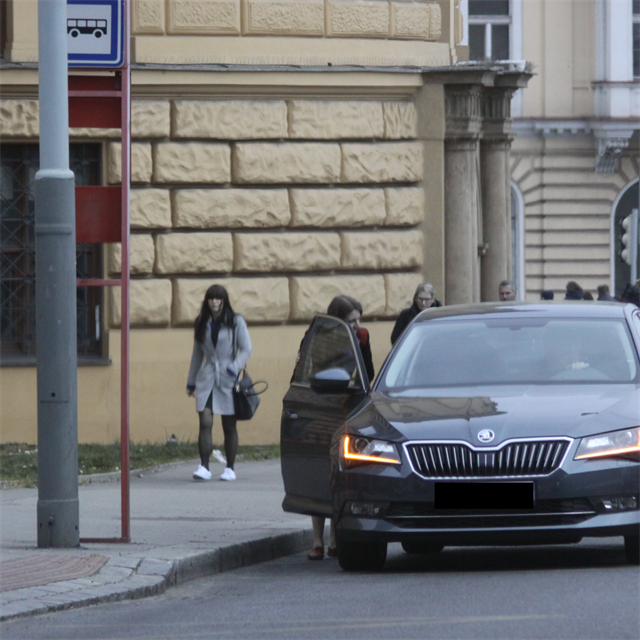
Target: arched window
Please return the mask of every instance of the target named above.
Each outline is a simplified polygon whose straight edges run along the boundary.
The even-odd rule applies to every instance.
[[[511,186],[511,258],[512,272],[511,276],[517,288],[517,300],[525,300],[524,246],[524,202],[522,194],[516,185],[512,181]]]
[[[631,279],[631,266],[623,260],[621,254],[623,248],[622,237],[624,232],[622,221],[635,209],[639,209],[639,183],[637,178],[623,189],[614,203],[612,216],[611,233],[612,248],[611,253],[611,263],[612,281],[615,297],[619,296]],[[640,267],[636,272],[640,274]]]

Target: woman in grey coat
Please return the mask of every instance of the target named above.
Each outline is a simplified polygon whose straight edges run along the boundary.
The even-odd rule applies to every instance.
[[[224,437],[224,444],[227,466],[220,479],[229,481],[235,480],[234,463],[238,445],[238,440],[232,390],[237,375],[245,366],[251,354],[252,348],[246,323],[242,316],[235,314],[230,304],[226,289],[220,285],[212,285],[206,292],[200,312],[195,322],[193,350],[187,383],[187,394],[196,399],[196,409],[199,415],[199,434],[198,441],[201,464],[192,476],[197,480],[210,480],[209,459],[213,449],[212,438],[213,414],[221,415]]]

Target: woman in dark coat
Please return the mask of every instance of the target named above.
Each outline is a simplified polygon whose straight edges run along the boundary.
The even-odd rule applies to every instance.
[[[327,315],[341,319],[349,325],[356,335],[369,381],[372,382],[375,374],[368,331],[358,324],[363,311],[362,305],[355,299],[346,295],[341,295],[333,298],[327,309]],[[324,556],[324,538],[325,518],[320,516],[312,516],[312,521],[314,537],[314,548],[307,554],[308,560],[321,560]],[[327,551],[328,557],[337,557],[335,530],[335,523],[331,520],[329,545]],[[306,338],[303,338],[303,345]]]
[[[193,475],[194,480],[210,480],[209,458],[213,449],[212,438],[213,414],[221,415],[224,437],[224,443],[227,467],[219,479],[229,481],[235,480],[234,463],[238,444],[238,440],[232,390],[237,375],[245,366],[251,354],[252,348],[245,320],[232,309],[226,289],[220,285],[213,285],[207,290],[198,316],[195,323],[193,352],[187,382],[187,394],[196,399],[196,410],[199,416],[199,434],[198,443],[201,463]]]
[[[391,340],[392,346],[396,342],[410,322],[423,310],[433,307],[441,307],[442,303],[436,299],[434,286],[429,283],[422,283],[417,288],[413,298],[412,306],[401,311],[397,319],[391,335]]]

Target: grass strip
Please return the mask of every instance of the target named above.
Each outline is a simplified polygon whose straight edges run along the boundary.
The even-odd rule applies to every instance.
[[[37,487],[38,455],[37,446],[20,443],[0,444],[0,479],[4,486],[19,487]],[[198,444],[191,442],[170,442],[165,444],[130,444],[130,469],[141,469],[168,463],[198,459]],[[78,449],[79,466],[78,475],[88,475],[101,473],[116,472],[120,470],[120,443],[110,445],[90,444],[79,444]],[[250,446],[239,446],[237,460],[264,460],[280,457],[279,445],[266,445]],[[216,445],[213,447],[225,451],[222,445]]]

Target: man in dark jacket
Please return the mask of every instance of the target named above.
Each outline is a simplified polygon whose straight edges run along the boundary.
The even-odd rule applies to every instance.
[[[597,287],[598,296],[597,301],[618,301],[614,297],[610,295],[610,290],[608,285],[604,284]]]
[[[402,310],[396,322],[391,335],[391,340],[392,346],[396,342],[410,322],[423,310],[433,307],[441,307],[442,303],[436,299],[434,286],[429,283],[423,283],[418,286],[415,293],[411,307]]]

